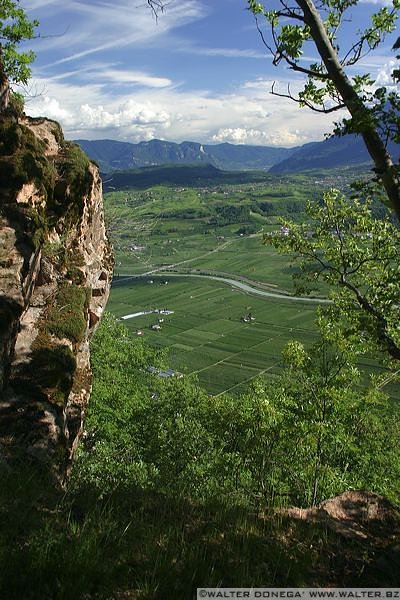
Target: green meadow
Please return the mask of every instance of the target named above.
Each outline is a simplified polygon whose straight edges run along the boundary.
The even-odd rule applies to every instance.
[[[281,351],[290,338],[300,338],[307,344],[311,344],[314,338],[313,322],[315,315],[314,306],[301,302],[287,301],[270,298],[257,298],[221,282],[194,277],[170,277],[166,274],[158,277],[132,280],[124,284],[117,283],[112,290],[109,309],[119,317],[143,311],[165,309],[174,313],[166,316],[154,313],[123,320],[133,333],[140,331],[152,346],[168,349],[168,365],[184,374],[195,374],[202,385],[213,395],[228,391],[239,393],[256,377],[262,374],[272,377],[281,370]],[[158,323],[160,318],[164,319],[158,331],[150,328]],[[250,313],[254,320],[249,323],[242,321]]]
[[[106,215],[116,260],[116,279],[110,295],[109,310],[119,317],[138,312],[166,308],[174,312],[158,324],[160,316],[154,313],[123,321],[134,333],[139,331],[152,345],[166,350],[168,366],[184,374],[196,376],[209,393],[215,395],[224,392],[241,393],[260,375],[271,378],[282,370],[281,352],[288,341],[295,338],[310,346],[315,339],[314,321],[316,304],[250,295],[225,283],[192,275],[217,275],[239,280],[268,291],[294,294],[292,257],[278,254],[272,247],[263,244],[263,234],[281,228],[281,217],[303,221],[305,203],[333,184],[329,177],[315,181],[313,177],[267,177],[262,183],[222,184],[198,184],[191,187],[158,185],[147,189],[134,189],[109,192],[105,197]],[[142,275],[122,284],[123,276]],[[250,312],[255,319],[247,323],[242,320]],[[159,324],[161,329],[153,331],[152,326]],[[375,372],[382,370],[373,363]]]
[[[262,246],[262,234],[280,227],[279,218],[286,215],[292,218],[301,218],[306,201],[316,195],[315,184],[301,180],[283,182],[271,177],[271,181],[262,184],[220,185],[195,188],[158,186],[143,190],[133,190],[109,192],[105,197],[106,216],[116,255],[116,274],[123,275],[141,273],[170,265],[176,265],[180,268],[207,269],[239,275],[266,282],[291,288],[290,272],[285,272],[287,259]]]

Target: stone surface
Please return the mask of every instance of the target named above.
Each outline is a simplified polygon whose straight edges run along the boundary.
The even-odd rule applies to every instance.
[[[40,163],[58,169],[53,188],[42,190],[40,180],[28,181],[19,186],[2,183],[0,190],[0,357],[0,453],[2,460],[11,464],[17,454],[26,453],[32,459],[49,465],[61,480],[68,470],[81,432],[84,414],[91,392],[89,340],[99,321],[108,297],[113,265],[112,251],[105,231],[101,181],[97,167],[84,158],[77,167],[80,176],[71,182],[64,179],[65,164],[72,147],[64,142],[60,127],[53,121],[21,117],[22,132],[29,130],[41,143]],[[81,289],[86,299],[78,316],[86,324],[77,337],[58,334],[56,329],[48,329],[49,318],[57,319],[58,313],[65,319],[76,320],[75,306],[59,306],[56,301],[63,287],[75,291]],[[1,160],[13,161],[12,153]],[[40,223],[41,231],[37,230],[36,223]]]
[[[326,500],[316,507],[302,509],[294,507],[282,510],[284,515],[298,520],[319,523],[324,523],[331,529],[348,538],[369,541],[379,545],[380,539],[387,543],[388,539],[397,540],[400,533],[400,517],[398,512],[387,499],[375,493],[367,491],[354,491],[345,492],[333,498]]]

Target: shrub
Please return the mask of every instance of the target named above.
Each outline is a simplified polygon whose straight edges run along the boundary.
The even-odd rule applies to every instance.
[[[384,395],[374,389],[360,392],[351,362],[347,363],[339,351],[315,345],[310,354],[301,352],[301,345],[291,343],[284,356],[291,363],[284,375],[271,384],[260,380],[245,394],[238,398],[225,395],[211,398],[191,378],[163,379],[147,372],[147,366],[155,364],[155,358],[141,340],[132,339],[124,327],[109,318],[100,327],[92,345],[92,361],[94,373],[93,392],[86,425],[87,435],[79,451],[79,458],[75,471],[75,484],[97,488],[102,493],[135,485],[146,490],[155,489],[169,496],[184,496],[203,501],[217,499],[252,507],[269,507],[288,504],[307,506],[348,489],[361,488],[370,489],[398,501],[399,465],[398,453],[400,416],[398,410],[390,407]]]

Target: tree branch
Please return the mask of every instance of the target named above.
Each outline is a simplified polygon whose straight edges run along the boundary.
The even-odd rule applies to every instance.
[[[304,18],[330,79],[335,87],[354,120],[355,125],[361,128],[359,132],[362,136],[368,151],[375,165],[376,171],[380,177],[390,203],[399,218],[400,216],[400,178],[382,139],[371,121],[371,114],[356,91],[349,78],[346,74],[328,35],[321,18],[312,0],[295,0],[299,7],[303,10]]]
[[[344,104],[339,104],[333,107],[328,108],[323,104],[322,108],[317,107],[308,101],[304,99],[297,98],[292,95],[290,91],[290,84],[288,84],[288,93],[286,94],[275,92],[274,88],[276,83],[275,80],[272,85],[271,92],[272,95],[289,99],[299,104],[303,104],[315,112],[327,114],[337,111],[346,107]]]
[[[361,308],[371,316],[374,318],[376,325],[376,331],[378,340],[386,349],[391,356],[397,360],[400,360],[400,348],[387,332],[388,326],[387,320],[360,292],[357,287],[356,287],[345,279],[343,279],[338,283],[348,289],[354,294]]]
[[[156,20],[158,19],[158,15],[163,12],[168,3],[164,0],[146,0],[147,4],[151,10]]]

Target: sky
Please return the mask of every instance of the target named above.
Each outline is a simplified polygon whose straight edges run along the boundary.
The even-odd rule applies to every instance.
[[[278,91],[286,92],[289,82],[293,93],[301,89],[301,77],[283,67],[273,67],[271,58],[257,31],[253,16],[246,8],[246,0],[169,0],[164,12],[156,20],[143,0],[20,0],[29,17],[40,20],[39,37],[27,45],[37,53],[32,69],[32,78],[27,89],[26,112],[33,116],[46,116],[60,122],[68,139],[112,139],[137,143],[155,138],[178,142],[193,141],[204,143],[223,142],[291,147],[322,139],[339,115],[324,115],[313,113],[291,101],[271,94],[271,84],[275,80]],[[372,73],[381,84],[390,83],[389,73],[393,60],[392,45],[398,34],[393,33],[377,52],[365,58],[360,69]],[[361,0],[360,6],[354,9],[352,26],[360,28],[370,13],[388,0]],[[315,57],[312,47],[306,59],[312,61]],[[351,39],[350,24],[346,36]]]

